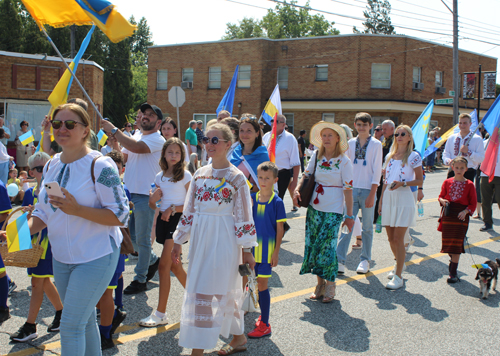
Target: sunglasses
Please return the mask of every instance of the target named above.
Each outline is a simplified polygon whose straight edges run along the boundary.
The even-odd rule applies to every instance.
[[[25,123],[23,124],[21,125],[23,126],[29,126],[29,124]]]
[[[282,124],[285,122],[277,121],[275,122],[278,124]],[[274,123],[274,120],[271,120],[271,123]]]
[[[126,127],[132,127],[132,125],[126,125]]]
[[[380,128],[376,128],[376,129],[373,130],[375,131],[381,131],[381,129]]]
[[[205,145],[211,142],[213,145],[217,145],[220,141],[227,142],[227,140],[224,140],[220,139],[216,136],[215,136],[210,139],[209,137],[203,137],[202,140],[203,144],[205,144]]]
[[[63,124],[68,130],[72,130],[75,128],[76,124],[81,124],[81,125],[86,127],[87,125],[83,123],[77,121],[71,120],[62,121],[60,120],[53,120],[51,123],[51,124],[54,130],[55,128],[56,130],[61,128]]]
[[[42,173],[44,168],[44,166],[38,166],[34,167],[30,170],[34,170],[32,171],[36,170],[38,173]]]
[[[398,134],[400,133],[395,133],[394,135],[395,137],[399,137],[401,135],[403,137],[407,136],[406,135],[406,132],[401,132],[403,133]]]

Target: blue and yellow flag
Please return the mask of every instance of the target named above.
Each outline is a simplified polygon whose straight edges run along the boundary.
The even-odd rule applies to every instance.
[[[32,248],[30,230],[29,230],[27,217],[28,213],[25,213],[14,221],[8,224],[6,229],[8,249],[10,253],[22,250],[26,250]]]
[[[45,25],[49,25],[53,27],[63,27],[73,25],[90,25],[95,24],[106,34],[111,41],[116,43],[134,34],[136,26],[131,24],[117,11],[115,6],[108,1],[104,0],[22,0],[23,3],[41,29]]]
[[[108,137],[102,129],[98,132],[97,136],[99,143],[99,145],[104,146],[108,138]]]
[[[434,100],[431,100],[418,119],[415,123],[412,128],[414,144],[415,144],[415,150],[419,153],[421,157],[424,157],[424,154],[426,147],[428,136],[429,127],[434,105]]]
[[[34,141],[34,137],[32,129],[24,134],[18,137],[18,138],[22,145],[26,145]]]
[[[271,121],[276,115],[277,114],[282,114],[280,94],[279,89],[279,85],[277,84],[274,89],[272,94],[266,105],[262,114],[262,118],[271,126],[272,126]]]

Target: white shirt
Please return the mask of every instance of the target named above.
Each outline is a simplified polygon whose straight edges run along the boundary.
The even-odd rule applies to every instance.
[[[129,209],[128,201],[115,164],[110,157],[101,157],[96,160],[94,168],[95,183],[91,180],[91,165],[94,157],[102,155],[96,151],[91,151],[85,157],[66,165],[60,161],[60,154],[56,154],[50,162],[44,169],[44,183],[57,182],[71,193],[80,205],[95,208],[111,210],[123,225],[128,225]],[[90,262],[113,252],[112,239],[119,249],[123,237],[118,227],[101,225],[85,219],[64,213],[59,209],[55,209],[49,204],[47,192],[43,184],[38,199],[33,215],[41,219],[47,226],[50,232],[49,240],[52,248],[53,257],[61,263],[76,264]]]
[[[157,174],[154,181],[155,185],[161,189],[162,193],[161,204],[160,209],[162,212],[166,210],[173,204],[177,206],[184,204],[187,192],[185,188],[186,184],[191,181],[192,177],[191,173],[185,169],[184,174],[184,178],[180,181],[176,182],[172,182],[169,178],[164,177],[162,171]]]
[[[138,142],[144,142],[150,148],[150,153],[137,154],[125,149],[121,150],[128,155],[127,164],[124,176],[124,181],[131,194],[136,194],[149,195],[149,191],[157,173],[161,171],[159,163],[162,148],[165,140],[157,130],[156,132],[146,135],[137,135]]]
[[[11,132],[9,128],[8,127],[4,125],[4,126],[0,127],[4,130],[4,133],[9,135],[10,137],[11,133]],[[2,144],[3,143],[6,147],[9,139],[8,138],[4,138],[0,140]]]
[[[290,169],[296,166],[300,166],[300,160],[297,140],[292,134],[284,130],[281,135],[277,136],[276,149],[276,156],[275,163],[280,170],[285,169]],[[270,142],[271,132],[267,132],[263,137],[263,143],[268,149]]]
[[[367,147],[365,157],[366,165],[364,165],[364,160],[360,159],[355,160],[356,146],[356,138],[349,139],[349,148],[346,153],[353,164],[353,175],[354,179],[353,184],[354,188],[371,190],[373,184],[379,185],[382,172],[382,143],[373,137],[372,137]]]
[[[402,166],[402,160],[391,159],[387,164],[384,183],[388,185],[395,181],[403,182],[407,182],[415,180],[415,168],[422,166],[422,161],[421,157],[416,151],[412,152],[408,158],[408,163]]]
[[[107,154],[113,150],[113,148],[107,145],[106,145],[102,147],[101,150],[102,155],[106,155]]]
[[[187,147],[185,143],[183,143],[184,148],[185,152],[185,161],[188,165],[190,161],[190,159]]]
[[[2,164],[8,162],[10,159],[10,157],[7,152],[6,146],[2,143],[0,143],[0,164]]]
[[[470,152],[465,157],[468,161],[468,168],[477,169],[479,165],[484,159],[485,155],[485,151],[482,138],[478,135],[474,135],[470,141],[468,147]],[[458,145],[458,153],[464,143],[464,139],[461,137],[460,132],[450,136],[446,143],[445,148],[443,155],[443,159],[444,163],[448,165],[457,155],[455,152]]]
[[[131,137],[132,137],[131,133],[129,131],[125,130],[123,132],[126,136]]]

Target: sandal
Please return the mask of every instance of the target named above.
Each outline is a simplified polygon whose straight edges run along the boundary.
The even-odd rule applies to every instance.
[[[475,219],[482,219],[481,216],[482,215],[477,214],[472,217]]]
[[[145,327],[155,327],[160,325],[164,325],[168,324],[168,321],[166,313],[163,319],[157,316],[156,315],[154,310],[153,313],[149,316],[148,317],[141,320],[140,319],[139,325]]]
[[[335,282],[334,284],[326,284],[325,290],[325,294],[322,301],[324,303],[328,303],[334,300],[336,287],[336,286]]]
[[[361,249],[362,247],[362,238],[356,238],[356,244],[352,245],[352,249]]]
[[[240,345],[236,347],[233,348],[231,345],[227,344],[219,350],[218,355],[224,355],[222,356],[229,355],[241,352],[248,350],[247,349],[246,345]]]
[[[321,298],[325,295],[325,284],[318,284],[316,287],[314,292],[309,298],[313,300],[317,300]]]

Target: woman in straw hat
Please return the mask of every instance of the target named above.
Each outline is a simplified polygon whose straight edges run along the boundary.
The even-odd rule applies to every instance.
[[[402,277],[402,272],[404,267],[405,255],[404,237],[406,231],[410,226],[414,226],[416,222],[415,200],[411,191],[410,186],[417,186],[423,184],[423,178],[422,161],[420,155],[413,151],[413,137],[411,128],[406,125],[401,125],[396,128],[394,136],[394,141],[390,151],[385,160],[384,184],[382,190],[379,206],[379,212],[382,216],[382,225],[385,226],[392,251],[396,260],[396,264],[393,270],[389,273],[388,278],[392,280],[385,287],[389,289],[400,289],[404,284]]]
[[[349,147],[344,129],[337,124],[321,121],[312,127],[310,135],[310,142],[319,148],[311,159],[299,185],[300,188],[305,175],[311,175],[316,165],[315,175],[316,187],[307,210],[306,225],[306,235],[304,259],[300,274],[311,273],[317,275],[318,283],[310,299],[319,299],[323,296],[323,302],[327,303],[332,301],[335,295],[335,280],[338,270],[338,265],[336,253],[337,240],[340,226],[344,218],[344,200],[347,207],[347,213],[344,224],[352,231],[354,223],[352,212],[353,201],[352,196],[352,163],[344,153]],[[294,205],[298,205],[301,198],[298,188],[294,193]]]

